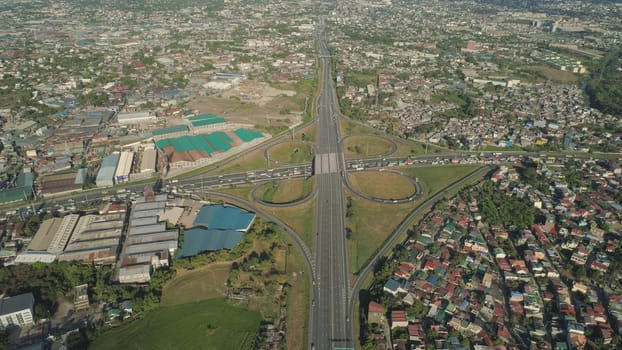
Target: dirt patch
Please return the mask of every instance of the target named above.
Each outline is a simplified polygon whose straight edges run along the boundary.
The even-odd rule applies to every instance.
[[[292,110],[290,100],[296,93],[295,91],[276,89],[264,83],[249,82],[214,96],[204,96],[195,98],[189,102],[188,106],[193,109],[197,110],[201,113],[213,113],[224,117],[230,122],[269,126],[280,126],[284,125],[289,126],[299,123],[302,119],[300,115]],[[285,112],[290,109],[293,113]]]

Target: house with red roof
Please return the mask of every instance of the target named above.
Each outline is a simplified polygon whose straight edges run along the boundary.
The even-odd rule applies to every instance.
[[[368,305],[368,313],[367,320],[368,324],[375,324],[373,323],[380,325],[384,324],[385,320],[385,311],[384,307],[380,304],[374,301],[370,301]]]

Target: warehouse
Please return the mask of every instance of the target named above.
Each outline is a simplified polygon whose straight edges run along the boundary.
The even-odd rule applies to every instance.
[[[150,281],[150,264],[144,264],[142,265],[138,265],[126,266],[119,269],[119,283],[146,283]]]
[[[53,218],[43,221],[32,240],[28,246],[26,251],[37,252],[45,252],[54,255],[60,254],[64,249],[73,232],[79,217],[77,214],[71,214],[61,218]]]
[[[141,235],[153,233],[162,232],[166,230],[166,228],[165,223],[157,223],[157,224],[138,226],[130,227],[128,235],[130,236],[137,235]]]
[[[116,169],[114,179],[115,183],[117,184],[129,181],[129,176],[132,166],[134,158],[134,152],[129,151],[121,152],[118,163]]]
[[[148,148],[143,151],[142,158],[140,165],[140,173],[146,173],[150,174],[156,172],[157,152],[154,148]]]
[[[120,156],[120,152],[115,152],[104,158],[101,165],[95,181],[97,186],[98,187],[114,186],[114,177],[117,166]]]
[[[117,117],[118,119],[118,124],[123,125],[139,124],[148,123],[152,123],[156,122],[156,117],[148,112],[126,112],[122,113],[119,113]]]
[[[126,247],[126,255],[132,255],[142,253],[151,253],[151,252],[155,253],[164,250],[168,250],[172,255],[177,248],[178,244],[176,239],[172,240],[156,242],[140,244],[136,244],[130,245]]]

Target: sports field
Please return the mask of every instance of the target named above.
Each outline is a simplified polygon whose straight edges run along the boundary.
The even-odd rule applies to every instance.
[[[219,298],[205,301],[158,308],[148,313],[142,318],[103,333],[90,345],[89,349],[151,349],[221,349],[225,350],[238,349],[248,349],[259,328],[261,318],[260,313],[235,306],[224,299]]]

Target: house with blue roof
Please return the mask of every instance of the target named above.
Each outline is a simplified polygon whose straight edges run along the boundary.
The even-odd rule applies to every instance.
[[[390,278],[385,284],[382,290],[394,296],[398,295],[398,290],[401,286],[399,282],[396,280],[392,278]]]

